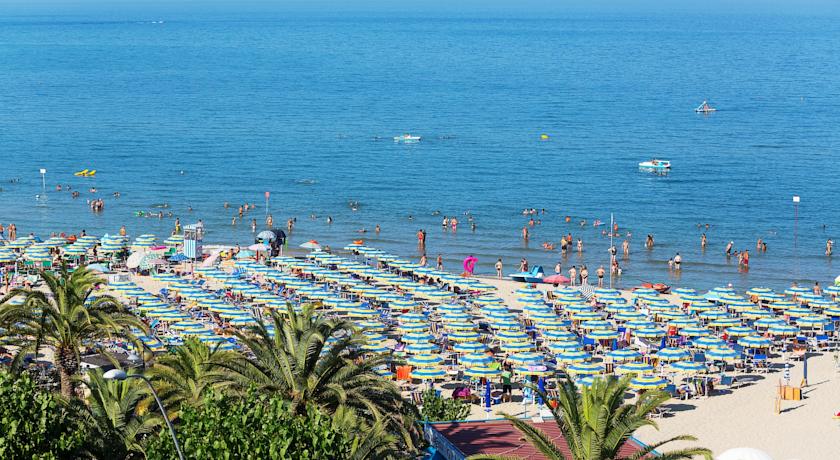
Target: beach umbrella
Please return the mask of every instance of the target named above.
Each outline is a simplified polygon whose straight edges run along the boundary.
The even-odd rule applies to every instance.
[[[702,337],[711,335],[712,331],[704,327],[698,327],[690,326],[684,328],[679,331],[679,334],[688,337]]]
[[[656,357],[661,361],[669,362],[672,361],[677,361],[685,359],[689,357],[689,352],[685,349],[674,347],[661,348],[656,354]]]
[[[740,345],[746,348],[758,348],[758,349],[770,347],[772,343],[769,339],[755,335],[749,335],[739,338],[737,341],[738,345]]]
[[[540,333],[543,338],[547,340],[557,341],[560,340],[567,341],[572,340],[576,340],[577,336],[573,333],[569,331],[563,330],[547,330]]]
[[[629,348],[623,348],[610,351],[605,355],[618,362],[634,361],[636,359],[641,358],[642,354],[637,351]]]
[[[598,329],[590,331],[587,335],[587,338],[594,340],[610,340],[618,338],[618,332],[613,330]]]
[[[603,329],[610,329],[608,330],[614,329],[615,326],[611,322],[603,320],[588,320],[581,323],[581,327],[586,330]]]
[[[558,363],[578,363],[587,361],[592,357],[587,353],[583,351],[576,350],[578,351],[564,351],[564,352],[555,354],[555,358]]]
[[[530,342],[502,342],[500,349],[505,352],[514,353],[519,352],[530,351],[534,349],[534,344]]]
[[[720,318],[712,321],[708,323],[708,326],[713,327],[730,327],[737,326],[741,324],[741,320],[734,318]]]
[[[414,323],[403,323],[398,326],[398,330],[405,333],[425,331],[429,329],[429,323],[412,322]]]
[[[728,362],[736,360],[740,357],[739,353],[732,349],[727,347],[722,347],[718,348],[713,348],[706,351],[705,356],[707,361],[713,360],[714,361],[726,361]]]
[[[623,364],[616,367],[616,373],[621,375],[626,374],[642,374],[654,371],[654,367],[649,364],[641,362],[632,362],[630,363]]]
[[[579,375],[586,375],[599,374],[604,372],[604,366],[600,363],[583,362],[579,362],[567,366],[567,371],[572,374]]]
[[[429,354],[417,354],[409,357],[406,361],[408,364],[417,367],[434,367],[442,363],[443,359],[439,355]]]
[[[815,315],[810,315],[808,316],[803,316],[796,319],[796,324],[801,327],[802,326],[807,326],[812,327],[823,326],[829,323],[829,319],[823,316]]]
[[[475,353],[471,354],[466,354],[458,358],[458,363],[469,367],[472,366],[486,366],[493,362],[493,358],[487,354],[479,353]]]
[[[478,342],[472,342],[467,341],[463,342],[458,342],[453,345],[453,350],[458,353],[475,353],[482,352],[487,350],[487,346],[485,344]]]
[[[656,376],[643,376],[645,375],[633,378],[628,385],[632,388],[640,390],[646,390],[664,388],[669,383],[666,379]]]
[[[315,250],[321,250],[321,245],[315,240],[310,240],[300,245],[299,247],[306,249]]]
[[[726,334],[731,337],[742,337],[750,335],[755,333],[755,330],[753,328],[746,326],[735,326],[733,327],[729,327],[724,330]]]
[[[463,372],[465,376],[477,378],[488,378],[497,376],[501,375],[501,370],[484,366],[467,367]]]
[[[663,337],[668,333],[664,330],[659,328],[644,328],[635,331],[634,334],[639,337],[648,338],[656,338]]]
[[[362,345],[361,349],[365,352],[372,353],[376,353],[381,354],[388,353],[392,350],[381,343],[367,343]]]
[[[757,327],[768,327],[776,325],[784,325],[786,324],[784,320],[780,318],[761,318],[753,322],[753,325]]]
[[[446,372],[442,369],[433,367],[422,367],[424,368],[413,369],[410,375],[413,379],[424,380],[437,380],[442,379],[446,376]]]
[[[576,341],[554,341],[548,342],[545,346],[553,353],[562,353],[568,351],[576,351],[581,349],[581,344]]]
[[[544,358],[541,354],[532,352],[522,352],[520,353],[515,353],[507,357],[506,360],[519,364],[528,363],[537,363],[542,362]]]
[[[439,351],[440,347],[436,344],[425,342],[419,343],[412,343],[408,344],[406,348],[406,352],[412,354],[429,354],[436,351]]]
[[[402,336],[402,341],[409,343],[428,342],[434,341],[434,336],[426,332],[413,332],[411,333],[407,333]]]
[[[506,342],[518,342],[531,340],[529,336],[526,332],[511,330],[504,330],[496,332],[496,337],[500,340]]]
[[[692,342],[693,346],[699,348],[708,349],[712,349],[726,346],[726,342],[721,339],[717,337],[709,336],[705,336],[696,339]]]
[[[784,336],[794,336],[799,333],[799,328],[795,326],[783,324],[775,324],[768,327],[768,332],[775,335]]]
[[[480,336],[477,332],[471,331],[454,331],[448,333],[447,336],[449,340],[457,342],[473,342],[479,340]]]
[[[697,362],[689,361],[678,361],[676,362],[670,363],[670,368],[675,371],[683,373],[688,373],[703,372],[707,370],[705,364]]]

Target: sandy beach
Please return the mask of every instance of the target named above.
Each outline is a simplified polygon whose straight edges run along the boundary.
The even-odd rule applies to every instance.
[[[635,437],[644,443],[651,444],[681,434],[691,434],[698,438],[697,442],[673,443],[672,448],[700,445],[711,449],[717,455],[735,447],[751,447],[760,449],[771,455],[774,460],[821,460],[835,458],[840,450],[840,421],[831,417],[840,409],[840,368],[836,363],[834,352],[809,353],[808,364],[808,385],[803,390],[803,401],[782,401],[780,414],[775,413],[775,400],[782,373],[782,360],[776,358],[772,371],[766,374],[736,374],[744,383],[736,389],[719,389],[712,397],[687,400],[672,399],[664,406],[672,410],[671,415],[657,420],[659,430],[647,427],[637,431]],[[497,286],[499,295],[510,305],[516,305],[514,291],[522,287],[522,283],[491,278],[481,278],[485,282]],[[515,402],[495,406],[489,416],[494,419],[501,412],[516,415],[534,415],[538,412],[533,405],[525,406]],[[790,370],[791,382],[797,385],[802,377],[802,363],[792,361]],[[481,420],[489,418],[483,408],[473,404],[471,419]],[[538,285],[540,290],[549,291],[552,286]]]

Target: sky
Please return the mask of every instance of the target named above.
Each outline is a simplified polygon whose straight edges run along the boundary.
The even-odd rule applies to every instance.
[[[840,0],[0,0],[0,16],[33,14],[42,15],[157,15],[161,16],[200,12],[207,14],[244,14],[258,12],[324,14],[322,15],[349,13],[371,14],[424,15],[445,14],[495,16],[537,16],[579,13],[641,14],[664,13],[730,14],[737,13],[819,15],[840,13]]]

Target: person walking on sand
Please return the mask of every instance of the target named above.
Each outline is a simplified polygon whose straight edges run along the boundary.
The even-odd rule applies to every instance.
[[[576,285],[577,275],[577,270],[575,266],[573,266],[569,269],[569,273],[570,283],[573,287],[574,286]]]
[[[598,280],[598,287],[601,288],[603,287],[603,281],[605,274],[605,270],[602,264],[596,271],[596,273]]]
[[[503,268],[502,259],[498,257],[497,263],[496,261],[495,266],[497,277],[500,281],[502,278],[502,272]]]

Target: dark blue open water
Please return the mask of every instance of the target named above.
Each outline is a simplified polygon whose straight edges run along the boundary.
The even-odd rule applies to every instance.
[[[542,250],[540,244],[569,232],[585,241],[584,261],[592,269],[607,261],[607,241],[591,225],[582,230],[576,222],[615,215],[623,231],[632,231],[632,252],[621,285],[652,279],[705,289],[720,284],[785,286],[793,279],[830,281],[840,272],[823,253],[826,238],[840,238],[840,21],[829,18],[663,16],[640,18],[580,17],[529,20],[252,18],[241,20],[98,21],[75,18],[19,17],[0,19],[0,221],[17,223],[19,234],[61,232],[113,233],[124,223],[131,232],[169,233],[173,219],[134,218],[133,212],[166,201],[185,223],[203,217],[213,242],[247,242],[251,234],[248,225],[231,226],[223,201],[258,203],[251,216],[264,223],[263,192],[272,191],[271,210],[276,222],[298,217],[292,245],[314,237],[340,247],[358,236],[354,230],[382,225],[381,235],[364,235],[369,244],[416,258],[415,231],[427,228],[430,259],[442,252],[450,269],[469,252],[476,254],[485,273],[500,255],[512,271],[521,256],[552,267],[559,256]],[[83,190],[95,185],[107,202],[104,214],[89,212],[86,191],[78,200],[52,190],[58,182]],[[672,160],[675,170],[666,178],[638,172],[637,163],[655,155]],[[722,255],[728,240],[751,252],[751,271],[744,275]],[[528,245],[520,239],[523,207],[547,208]],[[462,219],[457,234],[442,232],[436,210]],[[666,261],[679,250],[685,262],[680,281],[668,274]],[[395,145],[390,137],[408,131],[425,137],[418,145]],[[720,110],[711,116],[696,115],[692,110],[706,97]],[[700,223],[710,223],[708,251],[700,252]],[[795,251],[793,194],[802,195]],[[38,202],[41,168],[47,168],[47,200]],[[74,170],[98,169],[95,179],[75,178]],[[658,242],[653,252],[641,247],[647,232]],[[753,251],[759,236],[769,243],[766,255]],[[471,232],[463,212],[474,214],[478,230]],[[361,208],[353,213],[347,201],[358,200]],[[563,267],[581,262],[574,254]]]

